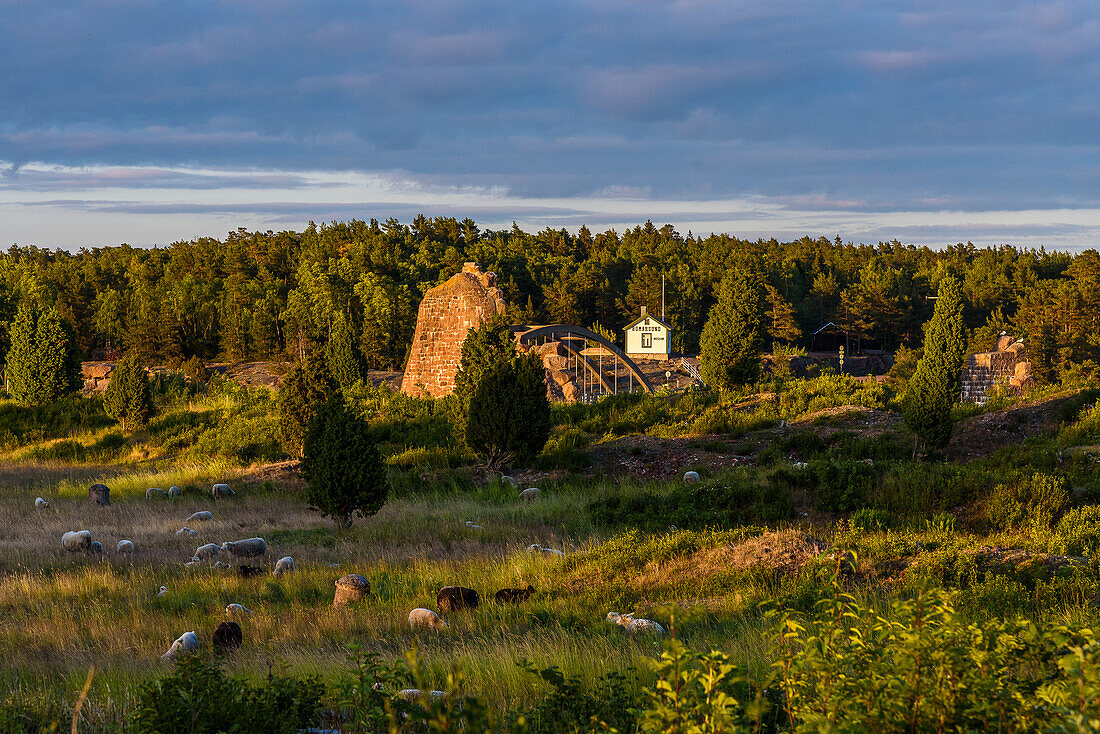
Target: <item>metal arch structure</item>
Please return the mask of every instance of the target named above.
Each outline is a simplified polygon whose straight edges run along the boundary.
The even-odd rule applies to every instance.
[[[615,385],[607,381],[600,368],[589,356],[581,354],[561,338],[579,338],[596,343],[611,353],[615,360],[623,365],[631,377],[647,392],[651,394],[655,392],[651,384],[634,361],[613,343],[594,331],[580,326],[561,324],[530,327],[517,327],[516,339],[522,345],[531,345],[544,338],[555,341],[561,341],[567,352],[577,360],[578,367],[583,364],[586,372],[594,377],[605,391],[612,394],[617,392],[617,379]]]

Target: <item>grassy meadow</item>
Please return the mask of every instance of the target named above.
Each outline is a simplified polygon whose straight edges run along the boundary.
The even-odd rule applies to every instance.
[[[692,650],[722,650],[757,681],[765,681],[774,661],[774,625],[765,605],[808,615],[839,586],[866,608],[882,610],[931,589],[946,589],[963,618],[977,623],[1015,616],[1084,630],[1100,622],[1100,512],[1100,422],[1095,391],[1067,388],[1038,398],[1059,401],[1041,430],[964,464],[941,457],[914,464],[911,437],[897,420],[887,387],[827,376],[775,385],[769,394],[720,397],[701,393],[610,399],[597,405],[556,407],[554,435],[534,466],[517,473],[518,489],[484,472],[446,434],[446,407],[368,387],[348,397],[371,423],[390,463],[392,494],[380,513],[343,531],[308,507],[300,495],[302,482],[279,449],[271,396],[217,380],[202,394],[171,380],[157,386],[158,414],[146,428],[125,435],[86,397],[38,411],[0,403],[0,692],[0,705],[18,713],[26,731],[68,720],[90,667],[96,671],[80,716],[80,731],[119,731],[144,685],[171,671],[159,657],[185,631],[194,630],[206,646],[228,603],[242,603],[255,613],[241,621],[245,645],[222,663],[226,671],[258,681],[273,669],[334,684],[351,673],[348,645],[392,662],[417,649],[433,686],[443,687],[453,665],[462,667],[465,690],[481,696],[498,714],[528,710],[550,693],[550,685],[518,664],[522,659],[594,686],[610,671],[628,672],[628,687],[641,701],[663,644],[652,636],[631,637],[604,620],[610,609],[656,619]],[[268,540],[265,567],[290,554],[298,570],[281,578],[240,578],[232,570],[183,567],[198,545],[253,536]],[[471,587],[483,595],[478,610],[444,615],[451,627],[439,632],[410,632],[406,615],[415,607],[436,608],[435,593],[446,584]],[[365,575],[372,587],[369,599],[345,608],[333,608],[334,580],[349,572]],[[102,561],[61,550],[62,532],[86,529],[110,551]],[[522,605],[498,605],[492,592],[532,584],[538,592]],[[91,505],[86,488],[96,481],[111,486],[111,506]],[[191,512],[213,510],[213,521],[190,524],[198,538],[176,537]],[[214,502],[208,490],[219,481],[231,483],[239,496]],[[181,487],[179,499],[145,499],[147,487]],[[992,413],[992,409],[961,412],[960,430]],[[113,549],[120,538],[134,541],[135,555],[119,559]],[[566,552],[561,558],[526,552],[532,542]],[[520,501],[517,490],[532,485],[543,491],[535,502]],[[686,486],[679,477],[689,468],[700,471],[702,482]],[[49,499],[50,508],[35,509],[37,496]]]

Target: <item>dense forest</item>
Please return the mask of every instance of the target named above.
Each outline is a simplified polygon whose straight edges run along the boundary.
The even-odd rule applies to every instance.
[[[515,323],[597,324],[616,332],[645,306],[659,314],[664,275],[666,320],[674,330],[673,349],[694,354],[719,280],[732,269],[748,265],[761,270],[766,285],[769,332],[776,343],[810,348],[809,335],[823,323],[834,322],[865,343],[885,349],[918,348],[940,279],[953,274],[962,282],[973,349],[987,349],[992,335],[1002,329],[1028,338],[1032,359],[1053,369],[1100,360],[1100,255],[1093,249],[1077,255],[1007,247],[981,249],[967,243],[941,250],[890,242],[864,246],[823,238],[746,241],[727,235],[694,236],[648,222],[624,232],[556,231],[482,230],[470,219],[419,217],[407,225],[393,219],[309,225],[303,232],[230,232],[225,239],[203,238],[150,249],[122,246],[68,252],[16,246],[0,256],[0,322],[10,323],[20,302],[29,300],[41,308],[55,307],[73,326],[86,359],[135,352],[147,363],[172,363],[197,355],[206,359],[248,360],[298,355],[325,342],[338,320],[353,328],[371,367],[400,369],[406,359],[422,294],[473,261],[496,273]]]

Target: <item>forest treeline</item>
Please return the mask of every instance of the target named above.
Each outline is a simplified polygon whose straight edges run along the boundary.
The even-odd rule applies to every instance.
[[[202,238],[149,249],[121,245],[69,252],[17,246],[0,255],[0,322],[10,324],[20,303],[55,309],[72,324],[85,359],[135,353],[146,363],[175,363],[196,355],[205,359],[250,360],[299,355],[324,344],[339,321],[352,328],[370,367],[400,369],[406,359],[422,294],[473,261],[496,273],[515,323],[597,324],[618,334],[643,305],[660,314],[662,275],[665,279],[665,319],[674,331],[673,350],[694,354],[720,279],[735,268],[754,267],[763,277],[767,295],[767,323],[772,342],[810,348],[809,336],[820,324],[834,322],[865,343],[886,349],[919,347],[940,280],[952,274],[962,283],[971,348],[985,350],[1000,329],[1028,338],[1032,359],[1056,369],[1100,359],[1100,255],[1093,249],[1076,255],[1010,247],[980,248],[964,243],[940,251],[893,242],[861,245],[826,239],[744,240],[728,235],[694,236],[648,222],[621,233],[554,230],[481,230],[471,219],[418,217],[407,225],[394,219],[310,224],[304,231],[256,232],[239,229],[223,239]]]

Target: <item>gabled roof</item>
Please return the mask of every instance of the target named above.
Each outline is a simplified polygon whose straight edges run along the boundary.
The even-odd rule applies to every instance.
[[[624,327],[624,331],[628,330],[639,323],[647,319],[657,322],[667,330],[671,331],[671,327],[665,322],[650,314],[639,317]]]
[[[815,336],[830,327],[834,328],[842,333],[847,334],[845,330],[832,322],[828,322],[820,327],[810,335]]]

